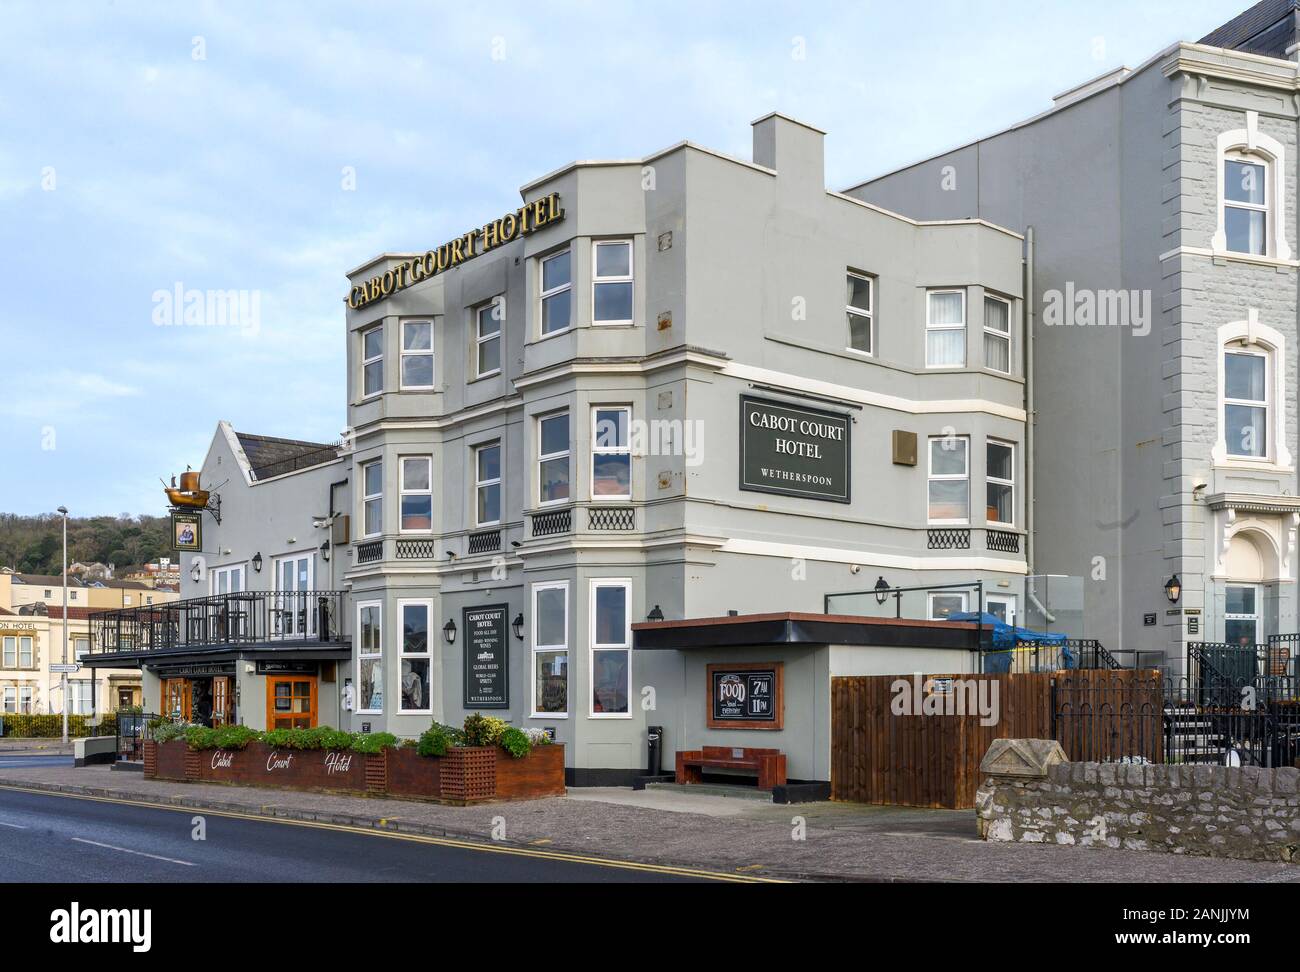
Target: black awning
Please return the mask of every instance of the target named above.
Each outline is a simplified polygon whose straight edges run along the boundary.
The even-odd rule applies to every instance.
[[[214,646],[90,653],[81,658],[84,668],[137,668],[145,665],[178,663],[284,659],[303,661],[345,661],[351,658],[351,643],[335,641],[311,644],[296,642]]]
[[[980,643],[980,626],[970,622],[924,621],[833,615],[782,613],[639,623],[633,625],[633,648],[644,650],[683,650],[733,647],[850,645],[978,650]],[[991,637],[991,629],[983,628],[985,638]]]

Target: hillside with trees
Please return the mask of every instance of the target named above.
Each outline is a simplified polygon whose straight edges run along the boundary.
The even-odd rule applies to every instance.
[[[150,562],[160,557],[175,557],[170,548],[169,521],[166,517],[123,514],[117,517],[106,516],[68,519],[68,563],[111,563],[119,567]],[[0,514],[0,567],[7,566],[20,572],[51,575],[59,575],[62,564],[62,518],[56,514],[33,516]]]

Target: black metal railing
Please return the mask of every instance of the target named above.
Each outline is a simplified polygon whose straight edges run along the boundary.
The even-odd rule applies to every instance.
[[[958,549],[967,550],[971,548],[970,529],[964,528],[927,529],[927,549],[931,550],[950,549]]]
[[[469,534],[467,540],[467,551],[469,555],[473,555],[498,551],[501,549],[501,529],[492,529]]]
[[[536,537],[565,534],[572,532],[572,509],[567,508],[562,510],[531,514],[531,535]]]
[[[121,761],[143,762],[143,743],[151,737],[150,722],[156,719],[157,715],[131,710],[120,710],[116,715],[116,760]]]
[[[378,562],[383,559],[383,541],[380,539],[356,544],[356,563],[361,564],[366,564]]]
[[[1019,553],[1020,547],[1020,536],[1014,532],[990,529],[986,533],[986,548],[992,551],[1010,553]]]
[[[398,539],[395,543],[395,559],[403,560],[437,559],[437,543],[434,539]]]
[[[618,507],[592,507],[588,509],[588,531],[635,531],[635,509],[627,506]]]
[[[91,640],[89,654],[143,653],[228,645],[249,645],[291,641],[323,643],[346,640],[342,591],[259,592],[245,591],[188,599],[166,604],[95,612],[90,615]]]

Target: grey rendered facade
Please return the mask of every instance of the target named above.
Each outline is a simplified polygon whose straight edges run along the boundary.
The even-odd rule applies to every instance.
[[[824,188],[822,132],[775,113],[754,123],[754,162],[741,161],[686,143],[635,161],[575,163],[522,187],[524,206],[556,196],[564,215],[514,240],[412,284],[424,254],[385,254],[353,271],[347,320],[353,557],[343,578],[352,593],[354,642],[379,613],[379,652],[356,662],[358,723],[412,737],[434,720],[456,723],[480,705],[464,705],[465,610],[504,604],[507,619],[523,618],[521,637],[509,632],[508,705],[495,712],[519,725],[553,728],[578,782],[625,779],[643,765],[646,725],[665,726],[667,752],[699,742],[699,699],[685,683],[702,677],[680,651],[631,651],[631,627],[657,607],[669,620],[782,611],[822,612],[825,594],[870,588],[879,576],[905,588],[983,581],[998,609],[1014,611],[1024,582],[1023,238],[978,218],[919,223]],[[852,448],[849,503],[740,489],[741,396],[819,411],[846,423]],[[630,242],[631,314],[618,324],[593,321],[596,246]],[[404,714],[404,619],[411,604],[429,606],[431,705]],[[927,461],[931,438],[966,452],[965,509],[954,499],[932,523]],[[927,367],[927,315],[932,292],[949,292],[945,307],[963,305],[962,360],[948,367]],[[830,725],[825,712],[791,712],[779,740],[741,733],[745,743],[811,754]],[[848,271],[870,280],[871,354],[851,349],[845,297]],[[479,523],[476,450],[500,444],[500,513]],[[1010,374],[986,366],[981,323],[985,301],[1005,308]],[[481,310],[502,297],[500,372],[477,378]],[[557,282],[542,279],[542,260],[569,253],[569,315],[552,314],[543,334],[543,298]],[[1011,449],[996,527],[985,503],[985,461],[990,440]],[[594,411],[627,408],[626,460],[607,461]],[[567,487],[559,487],[553,435],[544,444],[542,420],[567,413]],[[403,388],[404,358],[421,353],[425,322],[431,324],[432,382],[425,361],[408,363],[419,390]],[[893,462],[894,431],[917,435],[916,463]],[[792,777],[823,780],[825,768],[811,757],[792,760]],[[924,590],[906,595],[904,616],[921,617],[931,608]],[[958,549],[933,549],[939,526],[957,529]],[[431,517],[421,490],[425,456],[432,461]],[[630,496],[618,484],[618,461],[629,470]],[[452,644],[441,632],[449,620],[459,627]],[[960,485],[939,487],[951,499]]]
[[[1198,44],[1175,44],[1133,71],[1122,69],[1057,97],[1052,110],[1003,132],[856,187],[849,194],[924,219],[978,217],[1023,230],[1030,237],[1032,357],[1032,572],[1084,578],[1086,635],[1117,649],[1159,652],[1178,671],[1188,641],[1254,640],[1297,630],[1296,344],[1296,142],[1300,100],[1294,3],[1268,0]],[[1256,376],[1244,405],[1227,370],[1248,359]],[[1182,598],[1174,608],[1161,587],[1174,574],[1182,581]],[[1234,240],[1235,219],[1250,218],[1255,237]],[[1229,180],[1246,172],[1261,183],[1245,194]],[[1239,441],[1241,415],[1250,415],[1250,435]]]

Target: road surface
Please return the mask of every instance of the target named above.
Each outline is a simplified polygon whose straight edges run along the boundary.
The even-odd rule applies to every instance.
[[[407,838],[337,827],[226,816],[189,809],[172,810],[108,801],[0,788],[0,881],[9,882],[358,882],[506,882],[557,883],[673,882],[707,880],[705,874],[643,865],[625,865],[551,851],[428,837]],[[195,818],[202,816],[206,839],[194,840]]]

